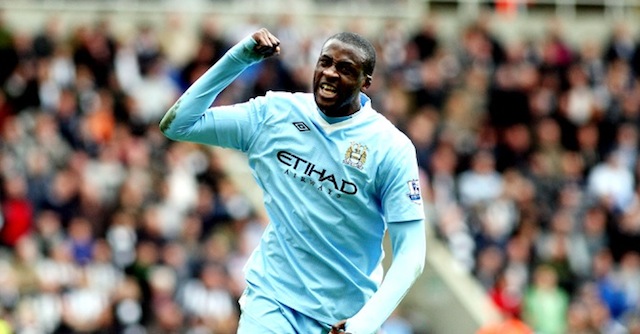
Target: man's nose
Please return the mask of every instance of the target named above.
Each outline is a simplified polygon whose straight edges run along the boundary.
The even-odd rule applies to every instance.
[[[323,74],[330,77],[338,77],[338,73],[335,67],[336,66],[329,66],[323,70]]]

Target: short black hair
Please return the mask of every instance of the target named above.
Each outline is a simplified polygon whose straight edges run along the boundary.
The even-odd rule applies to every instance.
[[[376,59],[376,52],[374,47],[370,41],[362,36],[358,34],[351,32],[340,32],[328,38],[327,41],[334,39],[354,46],[359,49],[364,53],[365,57],[363,64],[363,70],[366,75],[372,75],[375,67]]]

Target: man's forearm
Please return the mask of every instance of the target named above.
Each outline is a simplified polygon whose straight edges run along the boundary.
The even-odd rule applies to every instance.
[[[395,309],[423,270],[426,250],[426,245],[423,219],[415,221],[389,224],[389,234],[391,238],[393,253],[393,261],[379,289],[357,314],[348,320],[346,326],[346,332],[356,334],[371,334],[376,332]]]
[[[174,140],[183,138],[202,115],[212,104],[218,94],[236,79],[248,66],[261,60],[262,56],[254,52],[253,48],[256,44],[252,37],[248,36],[229,50],[223,57],[189,87],[167,112],[162,119],[160,123],[160,129],[166,136]]]

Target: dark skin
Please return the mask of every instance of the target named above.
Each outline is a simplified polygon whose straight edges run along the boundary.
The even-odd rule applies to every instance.
[[[252,34],[252,38],[258,43],[254,48],[255,51],[260,54],[266,58],[280,54],[280,43],[279,39],[272,34],[265,28],[262,28]]]
[[[316,103],[322,112],[331,117],[339,117],[351,115],[360,109],[360,92],[364,92],[371,84],[371,76],[363,72],[363,64],[365,56],[362,50],[354,46],[332,38],[326,42],[323,47],[314,71],[313,82],[313,91]]]
[[[365,59],[365,55],[363,51],[354,46],[332,38],[326,42],[323,47],[314,70],[313,81],[313,92],[316,103],[321,111],[330,117],[339,117],[351,115],[360,109],[360,92],[364,92],[371,84],[371,75],[365,73],[363,69],[363,63]],[[262,28],[254,33],[252,37],[257,43],[254,50],[266,58],[280,54],[280,41],[266,29]]]
[[[363,51],[354,46],[332,38],[326,42],[323,47],[314,71],[313,80],[313,92],[315,101],[319,109],[326,115],[330,117],[341,117],[353,114],[360,110],[360,92],[364,92],[371,84],[371,75],[365,73],[363,69],[363,63],[365,59],[365,55]],[[258,43],[253,49],[266,58],[280,54],[280,41],[266,29],[262,28],[254,33],[252,37]],[[329,334],[350,334],[345,332],[346,318],[332,325]]]
[[[345,328],[347,320],[345,319],[346,320],[342,320],[331,326],[331,332],[330,330],[329,334],[351,334],[347,332],[345,332]]]

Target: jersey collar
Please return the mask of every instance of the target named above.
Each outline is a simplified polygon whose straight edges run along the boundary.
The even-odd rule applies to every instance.
[[[365,93],[360,93],[360,100],[361,106],[360,110],[352,114],[347,116],[337,117],[330,117],[326,115],[316,106],[316,110],[315,117],[318,123],[325,131],[330,132],[346,127],[353,123],[357,119],[362,118],[374,111],[371,106],[371,100]]]

